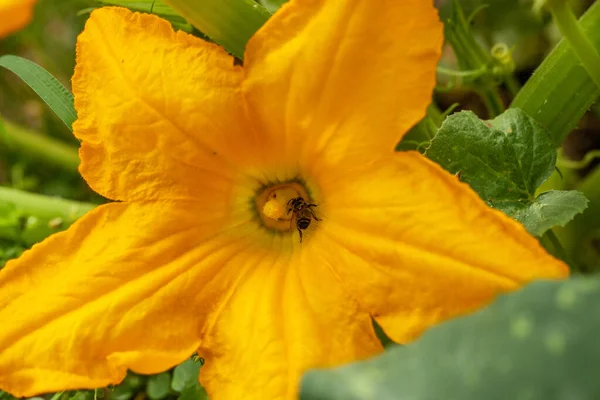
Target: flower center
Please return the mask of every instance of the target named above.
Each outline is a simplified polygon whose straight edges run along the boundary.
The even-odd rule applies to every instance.
[[[288,182],[270,186],[266,188],[257,196],[255,201],[257,211],[265,227],[279,231],[288,231],[294,229],[293,222],[295,214],[294,207],[305,202],[310,204],[310,199],[306,188],[301,184],[297,182]]]

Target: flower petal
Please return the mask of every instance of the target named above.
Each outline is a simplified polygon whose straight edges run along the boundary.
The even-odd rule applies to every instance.
[[[200,375],[201,381],[207,389],[211,399],[257,399],[297,399],[300,375],[309,368],[330,366],[365,358],[381,351],[382,347],[375,335],[369,314],[359,311],[356,303],[349,298],[340,285],[331,268],[322,257],[323,250],[315,240],[313,246],[306,240],[301,251],[286,254],[282,249],[279,256],[270,250],[249,257],[242,255],[236,264],[245,266],[239,269],[240,283],[230,296],[213,328],[209,330],[198,352],[206,361]],[[290,239],[278,236],[274,238],[274,247]]]
[[[239,133],[244,131],[245,118],[239,93],[242,69],[233,65],[234,60],[223,49],[180,31],[174,32],[169,23],[153,15],[134,13],[122,8],[106,7],[93,12],[77,43],[77,65],[73,79],[73,89],[78,118],[74,125],[74,133],[82,142],[80,171],[93,189],[104,196],[116,200],[198,198],[204,193],[231,181],[235,171],[234,161],[249,154],[250,142],[240,139]]]
[[[369,159],[374,154],[392,151],[402,135],[424,116],[435,84],[435,70],[443,42],[442,27],[431,0],[290,0],[251,38],[246,51],[244,88],[251,115],[260,121],[273,143],[273,147],[287,159],[300,157],[300,163],[315,162],[334,164],[343,160],[356,163]]]
[[[84,216],[66,231],[52,236],[16,260],[9,262],[0,273],[0,380],[0,388],[17,396],[30,396],[41,393],[81,388],[95,388],[117,383],[124,377],[128,368],[140,373],[156,373],[167,369],[182,361],[196,350],[200,342],[200,331],[217,298],[211,297],[214,293],[201,290],[222,270],[227,259],[238,252],[238,242],[231,234],[218,235],[221,222],[204,208],[191,202],[150,202],[142,204],[113,203],[99,207]],[[228,277],[221,276],[219,282],[228,283]]]
[[[488,207],[469,187],[418,153],[410,152],[396,154],[362,166],[362,170],[332,184],[322,184],[327,191],[324,195],[328,202],[328,212],[320,226],[325,249],[331,249],[326,257],[357,299],[376,319],[392,339],[405,343],[436,322],[473,310],[488,302],[498,293],[516,289],[521,285],[537,278],[562,278],[568,275],[568,267],[546,253],[540,245],[520,224],[501,213]]]
[[[0,24],[0,38],[19,30],[29,23],[33,16],[33,10],[36,0],[0,0],[0,20],[2,21]]]

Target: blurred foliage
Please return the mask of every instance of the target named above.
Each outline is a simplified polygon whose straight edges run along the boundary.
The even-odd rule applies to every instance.
[[[35,9],[34,22],[21,31],[0,41],[0,55],[13,54],[32,60],[46,69],[64,85],[69,88],[75,60],[75,41],[85,22],[85,15],[77,16],[78,10],[83,10],[95,4],[92,0],[69,0],[58,2],[50,0],[40,0]],[[50,167],[4,146],[0,146],[0,184],[19,189],[78,200],[101,202],[100,197],[92,193],[80,176]],[[60,120],[44,104],[32,90],[11,72],[0,68],[0,85],[2,92],[0,99],[0,115],[8,120],[37,132],[77,146],[78,142]]]
[[[600,399],[600,386],[595,365],[600,358],[600,348],[597,343],[600,320],[588,316],[594,315],[600,300],[600,279],[576,278],[568,281],[535,283],[515,294],[503,296],[490,306],[472,315],[447,322],[427,332],[417,342],[401,347],[392,348],[380,357],[327,371],[313,371],[306,375],[302,387],[302,400],[395,400],[399,399],[424,400],[456,399],[467,400],[555,400]]]

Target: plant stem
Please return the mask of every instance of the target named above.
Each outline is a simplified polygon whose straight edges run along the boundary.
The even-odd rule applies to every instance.
[[[548,129],[557,146],[561,145],[567,135],[573,129],[600,94],[600,88],[596,86],[589,75],[581,72],[581,64],[567,40],[561,40],[518,93],[511,106],[521,109],[534,118]],[[596,49],[600,52],[600,2],[595,2],[588,9],[578,24]]]
[[[515,98],[519,92],[521,88],[521,87],[518,81],[515,77],[514,74],[512,74],[506,78],[506,86],[511,96],[511,98]]]
[[[561,149],[559,149],[559,156],[556,164],[558,168],[579,169],[583,169],[587,167],[596,159],[600,158],[600,150],[592,150],[585,154],[585,155],[581,160],[577,161],[572,160],[565,158]]]
[[[490,119],[494,118],[503,113],[506,109],[501,97],[495,87],[488,85],[487,87],[483,87],[479,92],[479,93],[485,104],[488,111],[488,116]]]
[[[600,89],[600,56],[591,42],[579,25],[576,17],[566,0],[548,0],[548,5],[559,28],[564,37],[569,43],[592,79]]]
[[[41,135],[0,118],[0,146],[8,148],[31,157],[48,163],[67,171],[77,173],[79,162],[79,156],[76,148],[56,140],[50,137]]]
[[[473,79],[478,78],[486,74],[487,72],[485,67],[475,70],[465,71],[455,70],[441,66],[437,66],[437,73],[453,77],[462,78],[469,78]]]
[[[457,57],[458,65],[461,70],[466,72],[465,76],[473,80],[472,85],[476,91],[482,98],[487,109],[490,119],[504,112],[505,108],[497,89],[497,83],[494,78],[490,73],[490,69],[494,62],[491,53],[483,49],[475,39],[470,29],[470,24],[458,0],[454,0],[452,7],[452,15],[446,22],[446,38],[451,45]],[[448,69],[438,69],[438,71],[447,75],[452,75]],[[477,76],[480,70],[483,72],[481,76]],[[461,76],[454,73],[454,76]]]
[[[64,223],[68,225],[95,207],[96,205],[89,203],[78,202],[55,197],[51,197],[22,191],[5,187],[0,187],[0,203],[6,203],[14,205],[19,211],[26,215],[33,215],[40,218],[49,219],[58,217],[62,219]]]
[[[418,151],[424,144],[428,145],[433,138],[435,136],[443,121],[444,117],[435,103],[431,103],[427,110],[425,117],[411,129],[396,147],[396,151],[411,150],[417,149]]]
[[[566,262],[570,264],[569,258],[561,243],[554,232],[552,230],[548,230],[544,235],[552,244],[556,252],[556,255],[561,259]]]

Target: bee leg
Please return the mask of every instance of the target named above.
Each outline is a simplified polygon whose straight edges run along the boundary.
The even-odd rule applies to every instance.
[[[309,210],[313,218],[317,221],[321,221],[322,220],[318,218],[312,209],[308,208],[308,212]]]

